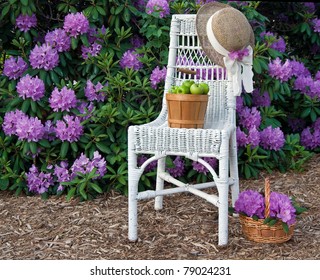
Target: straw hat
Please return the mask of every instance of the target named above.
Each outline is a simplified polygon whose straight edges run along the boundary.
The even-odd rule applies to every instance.
[[[204,5],[199,9],[196,18],[196,27],[201,47],[209,59],[214,63],[223,67],[226,67],[233,76],[235,95],[240,95],[242,88],[241,86],[242,82],[247,92],[253,91],[252,80],[253,75],[252,70],[252,59],[254,43],[254,34],[252,28],[244,15],[240,11],[225,4],[217,2],[212,2]]]
[[[196,27],[201,46],[208,57],[211,61],[223,67],[225,67],[223,60],[224,56],[217,51],[211,44],[207,35],[207,26],[208,20],[212,17],[211,27],[214,35],[219,43],[228,51],[238,51],[249,45],[253,48],[254,46],[254,33],[247,19],[240,11],[225,4],[217,2],[211,2],[202,6],[198,11],[196,19]]]

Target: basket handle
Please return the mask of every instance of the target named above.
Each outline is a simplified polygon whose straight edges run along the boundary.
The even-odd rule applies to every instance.
[[[265,180],[265,218],[268,218],[270,214],[270,179],[267,177]]]

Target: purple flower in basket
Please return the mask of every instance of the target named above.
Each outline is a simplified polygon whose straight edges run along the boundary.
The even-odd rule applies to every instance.
[[[253,217],[255,215],[259,217],[260,218],[264,218],[264,211],[265,207],[264,202],[264,198],[262,194],[256,191],[251,190],[247,190],[240,193],[239,197],[235,203],[235,208],[236,212],[245,214],[245,215],[249,217]]]
[[[296,211],[291,202],[288,196],[285,195],[280,193],[275,192],[271,192],[270,197],[270,217],[274,217],[279,219],[288,224],[289,225],[291,225],[295,223]]]

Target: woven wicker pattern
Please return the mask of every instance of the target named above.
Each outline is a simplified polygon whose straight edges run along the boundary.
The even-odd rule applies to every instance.
[[[212,63],[204,53],[199,43],[195,23],[196,15],[173,15],[170,30],[170,39],[168,63],[164,91],[162,109],[157,119],[147,124],[136,126],[130,126],[128,130],[128,202],[129,206],[128,213],[128,234],[129,240],[134,241],[138,238],[138,216],[137,206],[138,200],[155,198],[155,210],[163,209],[163,197],[177,192],[189,192],[202,198],[218,208],[219,214],[218,223],[219,245],[226,245],[228,241],[228,198],[230,188],[233,205],[238,197],[239,185],[235,128],[235,97],[232,90],[232,84],[225,69]],[[168,126],[168,110],[165,96],[173,85],[181,85],[185,79],[191,79],[195,81],[205,81],[209,86],[209,98],[203,128],[172,128]],[[190,184],[179,181],[166,172],[165,165],[166,156],[171,155],[185,157],[203,164],[212,175],[214,181],[201,184]],[[153,160],[157,161],[157,173],[155,190],[138,192],[138,184],[146,166]],[[219,161],[219,169],[217,173],[202,157],[216,157]],[[152,156],[141,166],[137,166],[137,158],[140,154],[148,154]],[[218,195],[207,194],[203,189],[215,186],[218,190]],[[172,188],[164,188],[164,181],[173,184]]]
[[[257,242],[264,243],[282,243],[288,241],[293,235],[294,225],[289,226],[289,231],[287,234],[284,230],[280,221],[278,221],[275,225],[271,226],[264,224],[264,219],[254,220],[250,217],[245,217],[247,216],[240,215],[240,222],[242,226],[242,230],[247,239]],[[269,178],[265,178],[265,218],[269,217],[270,213],[270,183]]]

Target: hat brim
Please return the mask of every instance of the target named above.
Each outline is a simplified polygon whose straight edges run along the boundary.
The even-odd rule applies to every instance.
[[[207,36],[206,28],[208,20],[213,14],[222,9],[231,7],[229,5],[217,2],[210,2],[200,7],[197,13],[196,18],[196,26],[197,32],[201,47],[208,58],[215,64],[220,66],[225,67],[223,59],[223,55],[217,52],[211,45]],[[254,48],[255,41],[255,37],[252,28],[250,28],[250,47]]]

